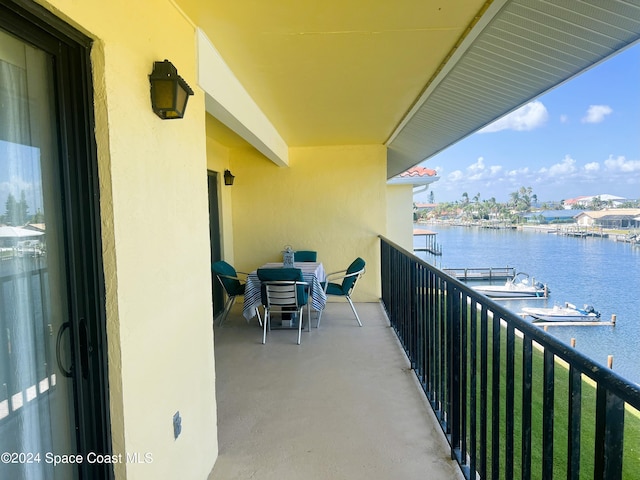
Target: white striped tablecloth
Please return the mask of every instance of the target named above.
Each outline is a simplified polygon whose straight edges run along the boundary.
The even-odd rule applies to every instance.
[[[323,309],[326,303],[326,296],[320,282],[325,281],[326,274],[323,266],[321,262],[295,262],[293,267],[301,269],[304,281],[310,285],[311,306],[314,310],[319,311]],[[245,289],[243,311],[243,315],[248,321],[255,316],[257,308],[262,305],[261,296],[261,283],[257,275],[257,270],[250,273],[247,278]],[[276,262],[274,263],[268,263],[259,268],[283,268],[283,262]]]

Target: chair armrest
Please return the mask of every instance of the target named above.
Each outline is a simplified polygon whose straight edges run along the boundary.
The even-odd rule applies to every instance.
[[[222,274],[217,274],[218,277],[225,278],[229,279],[236,280],[242,283],[246,283],[246,278],[242,278],[235,276],[226,275]],[[241,273],[243,272],[239,272],[237,273]]]
[[[330,277],[334,277],[331,279],[335,284],[335,280],[347,278],[360,275],[364,273],[365,269],[364,268],[360,270],[349,274],[343,273],[348,270],[337,271],[339,272],[333,272],[327,275],[326,274],[326,279],[324,283],[324,289],[325,295],[330,282]]]
[[[329,278],[333,276],[332,280],[340,279],[342,278],[346,278],[358,275],[364,272],[364,269],[348,274],[344,273],[346,270],[339,271],[337,272],[333,272],[329,274],[326,275],[326,283],[329,283]]]
[[[342,278],[345,276],[341,274],[345,274],[347,270],[345,269],[343,270],[337,271],[326,274],[325,277],[326,282],[328,283],[330,277],[341,278]]]

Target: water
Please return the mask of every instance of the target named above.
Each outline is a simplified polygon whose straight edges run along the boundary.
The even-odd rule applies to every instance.
[[[456,227],[430,225],[428,229],[438,233],[437,242],[442,248],[442,256],[437,257],[420,251],[419,256],[440,268],[514,267],[518,271],[526,272],[537,280],[548,285],[551,291],[548,299],[498,301],[517,314],[524,306],[550,307],[570,302],[580,307],[588,303],[601,313],[601,320],[609,321],[614,313],[617,317],[616,326],[549,326],[548,332],[567,344],[575,337],[577,349],[602,365],[607,365],[607,355],[613,355],[613,370],[629,380],[640,384],[640,263],[640,249],[625,243],[595,238],[575,238],[530,231],[484,229],[476,227]],[[416,246],[423,246],[425,240],[420,238],[416,240]]]

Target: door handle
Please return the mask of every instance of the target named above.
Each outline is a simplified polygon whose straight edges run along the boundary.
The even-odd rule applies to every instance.
[[[65,331],[71,326],[70,322],[66,321],[61,327],[58,333],[56,343],[56,358],[58,367],[63,376],[68,378],[72,376],[71,368],[68,370],[65,369],[62,363],[61,354],[61,345],[62,337]]]

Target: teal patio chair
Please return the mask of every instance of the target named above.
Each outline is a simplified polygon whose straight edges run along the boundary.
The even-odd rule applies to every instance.
[[[219,327],[225,321],[237,297],[244,295],[246,281],[238,276],[238,274],[247,275],[245,272],[238,272],[228,263],[224,261],[217,261],[212,264],[212,270],[216,276],[227,296],[223,311],[219,323]],[[259,323],[262,327],[262,320],[258,311],[257,315]]]
[[[360,327],[363,327],[351,298],[353,292],[358,281],[365,272],[366,261],[359,257],[353,261],[347,269],[327,274],[326,281],[322,284],[326,295],[341,296],[346,298],[353,312]],[[318,316],[317,328],[319,326],[322,314],[322,310]],[[341,279],[343,280],[339,283],[337,281]]]
[[[294,262],[317,262],[317,251],[301,250],[294,252]]]
[[[261,282],[261,296],[265,311],[265,320],[263,326],[263,337],[262,344],[266,343],[267,330],[271,330],[271,317],[274,312],[279,312],[283,315],[297,315],[298,331],[297,344],[301,344],[301,333],[303,321],[303,312],[305,304],[309,313],[309,306],[307,288],[308,284],[304,281],[301,270],[294,268],[257,269],[257,275]],[[307,324],[310,332],[310,315]]]

